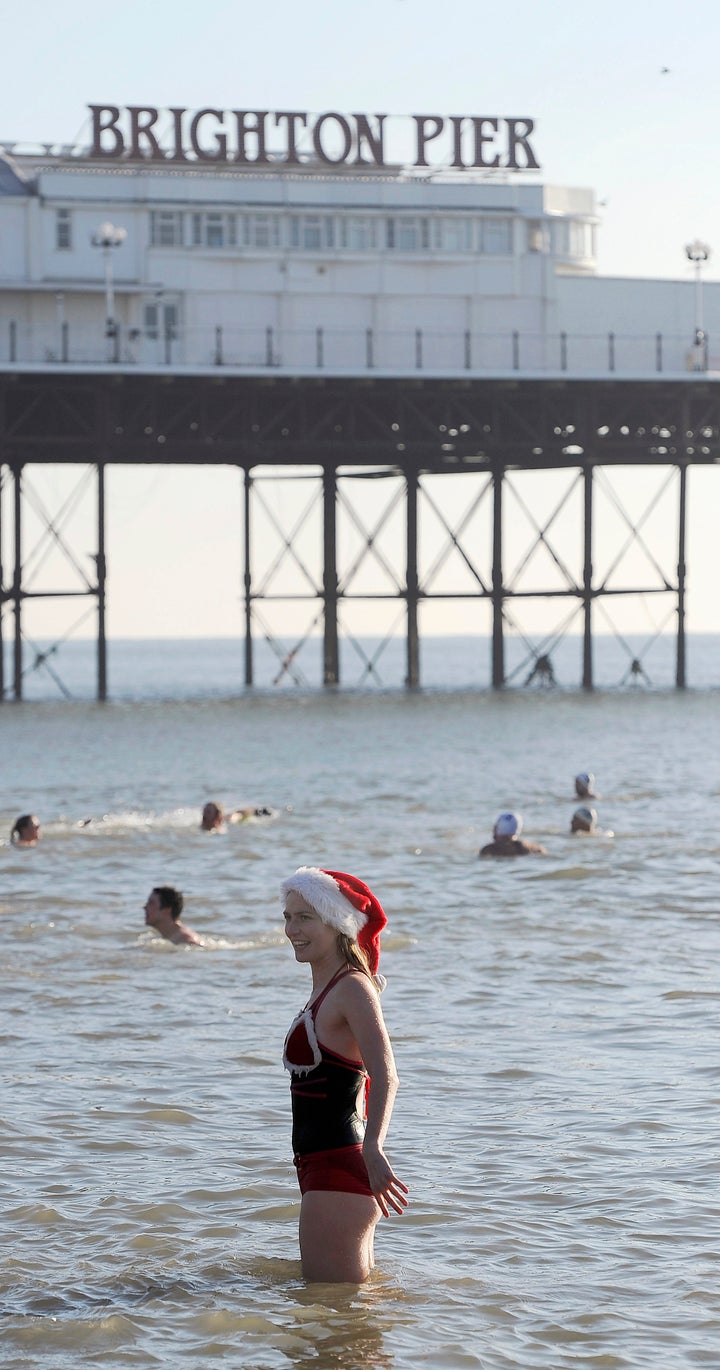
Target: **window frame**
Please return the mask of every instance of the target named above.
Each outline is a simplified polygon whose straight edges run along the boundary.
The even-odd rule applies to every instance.
[[[234,211],[218,210],[196,210],[191,212],[191,247],[205,249],[215,252],[230,249],[234,249],[238,246],[237,215]]]
[[[426,215],[414,215],[401,214],[389,216],[386,220],[386,248],[390,251],[401,253],[421,253],[430,251],[430,217]],[[415,235],[415,241],[411,243],[409,239],[411,234]]]
[[[160,248],[168,248],[183,247],[185,236],[184,216],[183,211],[163,209],[155,209],[151,211],[150,234],[150,246]],[[162,240],[167,229],[171,230],[167,241]]]
[[[335,215],[319,212],[313,213],[290,214],[289,245],[293,251],[322,252],[334,251],[336,246]],[[308,237],[317,233],[317,241],[309,242]]]
[[[73,225],[72,210],[67,207],[56,208],[55,215],[55,251],[72,251],[72,229]],[[61,240],[66,237],[66,241]]]
[[[514,221],[510,216],[488,214],[481,219],[480,226],[479,252],[483,255],[496,257],[503,256],[509,257],[513,255],[514,249]],[[502,243],[499,235],[494,241],[491,236],[493,232],[498,230],[500,226],[504,226],[504,231]]]

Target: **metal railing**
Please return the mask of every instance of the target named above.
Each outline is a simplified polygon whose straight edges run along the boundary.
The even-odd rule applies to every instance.
[[[706,335],[700,344],[678,333],[561,333],[448,331],[421,328],[383,329],[320,326],[281,330],[270,326],[241,328],[216,324],[190,328],[167,327],[164,331],[145,332],[115,324],[112,332],[67,320],[58,325],[28,325],[0,316],[0,366],[113,366],[210,368],[341,373],[349,375],[373,373],[427,373],[435,375],[492,375],[508,373],[559,373],[577,377],[720,371],[720,358],[711,356]]]

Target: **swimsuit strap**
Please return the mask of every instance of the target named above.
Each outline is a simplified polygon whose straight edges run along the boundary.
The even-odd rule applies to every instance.
[[[315,1021],[316,1015],[324,999],[339,979],[352,972],[352,968],[347,965],[343,965],[335,974],[313,1002],[309,1003],[308,1008],[312,1016],[313,1023]]]

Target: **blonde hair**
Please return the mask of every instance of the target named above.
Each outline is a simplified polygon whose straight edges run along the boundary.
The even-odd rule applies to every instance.
[[[341,955],[350,967],[358,970],[372,980],[374,979],[365,954],[356,941],[346,934],[338,932],[338,945]]]
[[[370,968],[366,954],[356,941],[346,934],[339,932],[337,936],[338,948],[343,958],[350,967],[365,975],[371,982],[380,995],[383,991],[387,983],[384,976],[380,973],[374,974]]]

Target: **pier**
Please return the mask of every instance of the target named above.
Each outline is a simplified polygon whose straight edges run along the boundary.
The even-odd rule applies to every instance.
[[[242,485],[244,686],[254,684],[253,644],[264,603],[288,597],[307,604],[323,638],[323,685],[334,686],[340,682],[340,614],[354,598],[395,600],[404,625],[407,688],[422,686],[420,610],[427,602],[449,600],[486,603],[491,615],[492,687],[552,678],[552,641],[529,645],[529,670],[522,681],[508,681],[505,663],[506,635],[522,602],[537,597],[566,603],[569,622],[580,623],[582,649],[576,685],[592,691],[595,611],[615,597],[634,594],[663,596],[676,618],[676,685],[688,684],[685,645],[688,479],[690,468],[720,461],[720,387],[707,373],[575,379],[563,373],[483,376],[280,374],[268,367],[245,375],[230,369],[140,371],[122,366],[17,367],[0,370],[0,530],[11,528],[10,545],[0,549],[0,638],[12,645],[10,679],[0,678],[2,699],[21,700],[23,692],[23,610],[29,599],[65,593],[28,587],[23,533],[25,484],[35,466],[78,464],[94,483],[96,516],[95,572],[67,595],[86,596],[96,612],[97,699],[108,696],[106,614],[111,554],[106,545],[106,471],[113,465],[155,464],[204,467],[233,466]],[[662,564],[650,557],[648,580],[625,583],[599,571],[594,518],[596,491],[605,474],[623,466],[646,471],[648,509],[663,490],[673,500],[675,535]],[[254,530],[266,482],[280,478],[296,486],[309,481],[321,506],[321,574],[301,573],[297,592],[276,594],[267,568],[261,571]],[[556,514],[571,496],[578,508],[582,563],[576,572],[553,548],[553,515],[535,523],[534,546],[553,558],[558,577],[545,588],[525,589],[506,556],[506,519],[525,472],[565,474]],[[393,518],[405,529],[402,575],[388,574],[388,587],[377,593],[357,592],[354,575],[364,557],[376,556],[378,530],[388,515],[382,491],[392,491]],[[444,552],[427,565],[418,531],[437,477],[464,478],[465,515],[444,526]],[[440,564],[451,553],[463,559],[471,587],[451,595],[437,583]],[[81,553],[64,540],[61,511],[43,511],[46,532],[79,567]],[[337,514],[341,506],[363,548],[348,567]],[[373,481],[376,516],[371,522],[355,506],[355,491]],[[281,537],[281,558],[296,561],[302,520]],[[619,509],[627,528],[627,545],[643,540],[642,521]],[[467,531],[477,510],[482,509],[484,534]],[[633,660],[628,671],[642,677],[643,661]],[[303,649],[302,631],[292,653]]]

